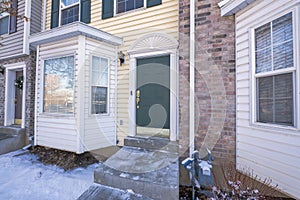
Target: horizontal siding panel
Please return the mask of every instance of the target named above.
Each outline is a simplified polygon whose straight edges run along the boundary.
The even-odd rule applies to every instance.
[[[283,160],[279,159],[285,156],[278,155],[278,159],[274,160],[273,158],[277,158],[269,152],[270,153],[263,153],[264,156],[256,156],[258,152],[262,150],[261,149],[253,150],[245,149],[243,150],[239,150],[238,152],[239,156],[243,157],[247,157],[251,159],[255,158],[256,163],[265,163],[265,165],[269,166],[270,170],[276,171],[277,173],[281,173],[281,171],[283,171],[283,175],[285,180],[288,179],[298,182],[299,185],[300,181],[300,180],[294,180],[298,177],[294,175],[300,174],[300,168],[295,167],[289,164],[289,162],[283,162]],[[270,155],[270,157],[267,157],[267,155]]]
[[[246,112],[239,111],[236,116],[238,120],[239,119],[246,120],[249,122],[250,118],[249,119],[249,114],[250,113]]]
[[[237,131],[239,135],[246,135],[259,137],[262,141],[268,140],[276,142],[279,144],[286,145],[298,146],[299,148],[300,140],[300,136],[298,132],[297,131],[293,131],[295,132],[293,136],[291,133],[292,131],[285,130],[273,128],[274,129],[269,128],[265,128],[257,127],[254,126],[250,128],[248,127],[240,127]]]
[[[33,0],[31,4],[31,21],[30,30],[30,34],[36,33],[41,31],[42,13],[42,0]]]
[[[22,54],[23,52],[23,42],[24,30],[23,32],[24,26],[24,22],[23,18],[17,18],[17,32],[10,34],[2,35],[0,41],[2,45],[1,47],[0,45],[0,59],[5,59],[3,58],[11,57]],[[25,12],[25,1],[18,1],[18,14],[22,16]]]
[[[57,128],[59,127],[64,130],[73,130],[75,131],[76,129],[75,124],[59,123],[43,122],[38,121],[38,126],[46,127]]]
[[[289,184],[290,186],[289,180],[287,180],[281,176],[272,170],[269,169],[269,166],[262,165],[260,164],[258,165],[252,161],[250,161],[244,157],[242,158],[238,156],[237,159],[238,163],[243,163],[242,164],[238,165],[242,167],[239,169],[243,170],[243,167],[247,166],[247,168],[251,169],[254,175],[257,175],[262,178],[263,181],[265,177],[266,178],[270,178],[272,179],[272,183],[271,183],[274,187],[277,183],[279,185],[276,187],[284,192],[289,193],[294,195],[294,197],[299,197],[300,195],[299,189],[294,187],[290,187]]]
[[[64,124],[75,124],[75,118],[71,117],[73,118],[70,118],[64,117],[62,121],[62,119],[56,119],[60,117],[58,116],[50,116],[52,117],[48,116],[47,117],[43,116],[39,116],[38,121],[41,122],[51,123]]]
[[[65,133],[61,133],[63,132],[61,128],[60,130],[62,131],[60,133],[56,133],[51,130],[47,129],[46,130],[42,128],[38,127],[39,133],[38,138],[49,138],[47,139],[52,140],[52,138],[57,139],[63,140],[64,142],[67,141],[69,141],[65,143],[71,142],[74,143],[76,143],[77,137],[75,130],[74,132],[66,131],[64,130]]]
[[[67,151],[76,152],[76,146],[74,146],[73,144],[69,144],[65,143],[67,144],[56,143],[56,141],[53,141],[48,139],[44,140],[46,139],[38,139],[37,137],[37,145],[49,147],[57,149],[59,149]]]
[[[237,150],[247,150],[250,146],[251,151],[253,150],[258,151],[255,153],[262,152],[259,154],[257,154],[257,157],[265,155],[271,156],[270,159],[278,159],[278,161],[282,162],[291,163],[289,164],[295,167],[299,166],[299,162],[296,161],[300,159],[299,151],[298,153],[299,145],[295,146],[290,144],[288,144],[282,141],[276,141],[276,138],[263,139],[257,135],[253,134],[239,134],[238,140],[239,144],[239,149]],[[251,148],[251,145],[253,145],[253,148]],[[274,146],[276,146],[276,149],[274,149]],[[276,156],[276,158],[273,157]]]

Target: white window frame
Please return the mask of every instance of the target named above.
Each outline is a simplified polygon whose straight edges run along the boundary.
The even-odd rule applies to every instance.
[[[40,103],[40,109],[39,113],[46,116],[63,116],[70,117],[70,116],[74,117],[76,112],[75,107],[76,109],[75,102],[75,98],[76,90],[75,92],[76,86],[76,55],[74,54],[67,54],[63,55],[59,55],[51,57],[46,57],[41,59],[41,72],[40,93],[40,97],[41,99],[39,105]],[[44,90],[45,78],[44,80],[45,74],[45,62],[46,60],[57,59],[65,57],[70,57],[73,56],[74,60],[74,81],[73,90],[74,94],[73,99],[73,112],[71,113],[64,113],[46,112],[44,110]]]
[[[109,116],[110,114],[110,69],[110,60],[109,58],[102,55],[92,54],[94,55],[90,55],[90,84],[89,91],[90,89],[89,107],[89,112],[90,116]],[[108,75],[107,85],[93,85],[92,80],[93,67],[93,63],[92,61],[93,57],[97,57],[102,59],[106,59],[108,62]],[[100,87],[107,87],[107,98],[106,113],[101,113],[95,114],[97,113],[92,113],[92,88],[93,86]]]
[[[114,16],[120,15],[124,15],[122,14],[132,12],[145,9],[147,7],[146,3],[147,5],[147,0],[144,0],[144,6],[140,8],[135,9],[128,11],[123,12],[121,13],[117,13],[117,1],[119,0],[114,0]]]
[[[10,20],[10,18],[9,13],[5,12],[3,13],[1,13],[0,16],[0,20],[1,20],[7,17],[8,19],[7,33],[1,34],[0,33],[1,36],[9,34]],[[1,3],[3,1],[1,0],[0,0]]]
[[[81,4],[80,2],[82,1],[78,0],[78,2],[76,3],[74,3],[63,8],[62,7],[62,0],[60,0],[59,11],[59,26],[64,26],[61,24],[62,12],[62,11],[70,8],[76,5],[79,5],[79,10],[78,21],[80,21],[81,14],[80,10],[81,12]],[[66,25],[68,24],[63,24]]]
[[[251,90],[250,98],[252,103],[251,110],[251,116],[252,120],[251,121],[252,125],[262,127],[275,128],[279,128],[287,130],[299,130],[300,121],[299,112],[299,89],[300,78],[299,71],[300,73],[299,67],[299,38],[298,33],[299,25],[296,23],[299,23],[298,8],[294,8],[285,11],[273,16],[267,20],[260,23],[251,28],[249,32],[250,36],[251,54],[250,52],[251,57],[250,61],[252,70],[251,71]],[[294,66],[289,68],[281,69],[273,71],[266,72],[256,73],[255,44],[255,29],[259,28],[259,27],[271,22],[289,13],[292,13],[293,37],[293,46]],[[277,75],[281,74],[285,74],[288,73],[293,73],[293,100],[294,104],[293,106],[294,122],[293,126],[258,122],[257,115],[258,110],[257,105],[258,107],[257,98],[257,78]]]

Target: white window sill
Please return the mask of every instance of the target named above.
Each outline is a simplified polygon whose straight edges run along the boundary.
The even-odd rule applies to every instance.
[[[55,118],[59,117],[68,118],[68,117],[70,118],[74,118],[74,113],[69,114],[57,113],[50,113],[42,112],[44,113],[40,113],[39,116],[42,117],[47,117],[51,118],[55,117]]]
[[[128,11],[120,13],[115,13],[113,17],[117,17],[132,13],[140,11],[146,10],[146,7],[142,7],[140,8],[139,8]]]
[[[253,123],[251,123],[250,126],[251,128],[264,131],[266,130],[268,131],[272,130],[273,132],[282,133],[287,133],[288,131],[288,134],[294,134],[298,136],[299,136],[299,131],[300,129],[292,126],[287,126],[281,125],[271,124],[255,122]]]

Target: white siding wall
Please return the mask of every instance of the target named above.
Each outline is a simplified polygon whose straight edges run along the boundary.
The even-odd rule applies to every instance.
[[[24,54],[23,53],[23,42],[24,26],[24,22],[23,18],[17,18],[17,32],[10,34],[1,35],[0,43],[3,45],[0,45],[0,60],[2,59],[9,58],[15,56]],[[23,16],[25,12],[25,1],[18,1],[18,15],[19,15]]]
[[[117,52],[116,47],[91,39],[86,39],[85,69],[84,96],[85,100],[84,107],[84,145],[85,150],[91,150],[95,149],[109,146],[116,145],[116,74],[117,56]],[[92,55],[109,59],[109,110],[108,108],[109,113],[107,114],[91,115],[91,59]]]
[[[31,35],[35,33],[40,32],[41,30],[42,24],[41,26],[42,18],[42,0],[32,0],[31,5],[31,18],[30,33]]]
[[[37,86],[37,95],[36,126],[36,144],[49,147],[76,152],[78,152],[78,142],[77,135],[78,137],[77,124],[78,124],[77,115],[76,111],[78,106],[76,97],[78,96],[78,86],[75,82],[74,104],[75,106],[75,111],[74,115],[68,116],[57,115],[53,114],[49,114],[43,113],[43,76],[44,60],[69,55],[75,55],[75,66],[78,66],[78,37],[66,40],[60,41],[56,43],[52,43],[40,46],[39,50],[38,71],[36,82]],[[78,75],[78,71],[75,67],[75,80],[77,80]]]
[[[250,37],[252,28],[262,25],[284,14],[289,10],[295,8],[298,13],[299,9],[299,1],[293,0],[258,0],[245,9],[236,14],[236,62],[237,66],[236,73],[237,84],[236,88],[237,98],[237,165],[242,168],[246,166],[255,171],[253,172],[263,178],[270,177],[274,184],[278,184],[281,190],[299,198],[300,196],[300,133],[299,129],[293,129],[269,127],[252,123],[253,110],[252,103],[252,89],[251,74],[253,67],[251,64],[251,54],[252,54]],[[296,50],[299,50],[299,41],[296,42],[297,46]],[[299,58],[299,51],[295,57]],[[299,62],[296,69],[299,70]]]

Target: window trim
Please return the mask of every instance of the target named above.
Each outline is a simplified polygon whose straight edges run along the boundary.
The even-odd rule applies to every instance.
[[[8,19],[7,33],[1,34],[0,35],[0,36],[9,35],[10,31],[10,22],[11,18],[8,12],[3,12],[2,14],[1,12],[0,19],[1,20],[7,17]],[[0,2],[2,2],[1,0]]]
[[[54,56],[46,57],[41,58],[41,66],[40,87],[39,92],[40,90],[40,95],[41,99],[39,103],[40,107],[39,111],[38,113],[43,116],[53,116],[58,117],[56,116],[65,117],[75,117],[76,110],[74,109],[76,108],[75,103],[75,97],[76,91],[75,91],[77,83],[76,80],[76,54],[74,53],[71,53],[62,55],[64,54]],[[74,60],[74,82],[73,89],[74,93],[73,104],[73,113],[55,113],[45,112],[44,109],[44,95],[45,73],[45,62],[46,60],[57,59],[66,57],[70,57],[73,56]]]
[[[62,15],[62,11],[70,8],[76,6],[74,5],[78,5],[79,12],[78,17],[78,21],[80,21],[81,15],[81,11],[80,13],[81,9],[81,0],[78,0],[78,3],[74,3],[70,5],[69,5],[64,8],[61,7],[62,1],[63,0],[60,0],[59,9],[59,20],[58,24],[59,22],[59,27],[61,26],[68,25],[66,24],[62,25],[61,23],[62,19],[61,20]]]
[[[121,16],[121,15],[129,13],[134,12],[141,10],[143,10],[147,8],[147,0],[143,0],[144,2],[144,6],[139,8],[127,11],[121,13],[117,13],[117,1],[119,0],[114,0],[114,16]]]
[[[91,54],[89,60],[90,58],[90,65],[89,67],[90,71],[89,76],[90,74],[89,88],[90,92],[89,90],[89,116],[109,116],[110,114],[110,83],[111,85],[110,80],[111,70],[110,65],[111,67],[111,62],[109,58],[105,56],[98,54]],[[107,103],[106,107],[107,111],[106,113],[101,113],[95,114],[97,113],[92,113],[92,87],[94,86],[92,82],[92,71],[93,63],[92,61],[93,57],[104,58],[102,59],[107,59],[108,63],[108,79],[107,86],[101,86],[99,85],[95,87],[107,87]]]
[[[7,29],[7,33],[1,34],[0,35],[1,36],[8,35],[10,31],[9,32],[10,26],[10,17],[8,13],[6,14],[8,15],[0,16],[0,20],[5,19],[3,18],[8,18],[8,24]],[[7,13],[2,13],[5,14]]]
[[[285,10],[284,12],[280,12],[268,18],[265,15],[264,19],[268,19],[260,22],[249,28],[249,43],[250,49],[249,55],[251,56],[249,60],[251,68],[249,72],[251,73],[250,77],[250,86],[249,90],[250,92],[249,96],[250,104],[250,125],[253,126],[265,128],[273,128],[287,130],[300,130],[300,122],[299,99],[300,94],[299,93],[300,74],[299,63],[299,35],[298,37],[299,31],[299,19],[298,14],[299,12],[297,7],[293,7],[293,8]],[[289,13],[292,13],[293,39],[293,47],[294,65],[293,67],[281,69],[273,71],[256,73],[255,38],[255,29],[256,29],[281,17]],[[293,107],[294,119],[294,126],[257,122],[257,114],[258,110],[257,108],[258,104],[257,99],[257,78],[277,75],[291,73],[293,74],[293,97],[294,103]],[[272,64],[272,70],[273,68],[273,62]]]

